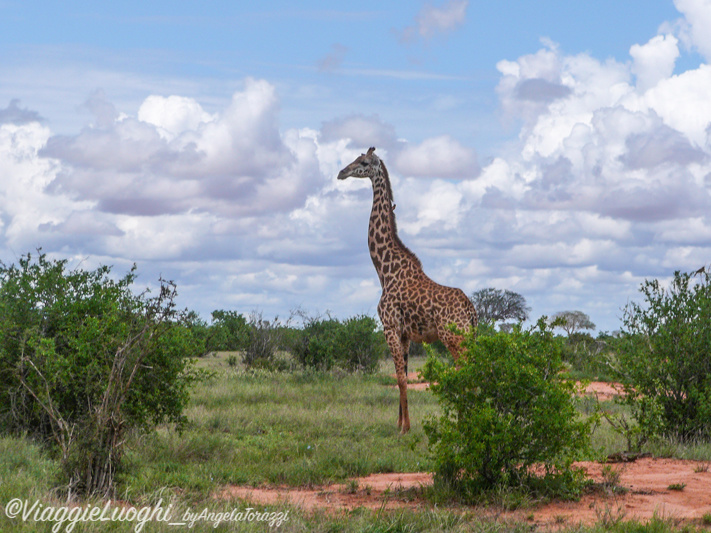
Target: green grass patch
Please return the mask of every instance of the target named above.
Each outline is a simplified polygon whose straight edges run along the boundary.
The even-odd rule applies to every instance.
[[[414,423],[409,434],[400,437],[396,425],[399,402],[397,390],[388,386],[395,382],[390,376],[360,374],[346,375],[303,372],[287,373],[261,371],[247,372],[217,367],[215,376],[195,388],[186,414],[190,423],[180,434],[168,429],[135,440],[127,457],[126,468],[120,478],[123,491],[149,493],[164,487],[178,487],[199,494],[224,484],[260,485],[273,484],[299,486],[331,483],[373,473],[428,471],[431,467],[421,422],[439,409],[435,400],[429,392],[411,390],[408,395]]]
[[[0,503],[4,503],[13,498],[32,498],[42,495],[52,488],[51,484],[59,473],[58,464],[54,461],[37,445],[27,439],[16,437],[0,437]]]
[[[53,483],[59,475],[61,469],[59,463],[53,460],[37,445],[28,439],[19,437],[0,437],[0,531],[27,532],[41,531],[36,523],[10,519],[4,511],[4,506],[14,499],[26,500],[32,502],[38,500],[50,505],[60,505],[53,493]]]

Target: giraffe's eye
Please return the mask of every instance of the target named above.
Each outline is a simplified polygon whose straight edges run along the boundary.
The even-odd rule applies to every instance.
[[[369,164],[365,161],[361,161],[360,164],[362,166],[366,166]]]

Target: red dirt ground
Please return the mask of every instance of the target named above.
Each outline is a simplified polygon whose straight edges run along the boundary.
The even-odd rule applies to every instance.
[[[609,465],[620,476],[616,486],[624,488],[624,492],[600,489],[576,502],[558,502],[510,512],[498,510],[482,509],[482,515],[496,515],[500,519],[526,520],[540,527],[556,527],[579,524],[593,524],[602,520],[633,519],[647,521],[654,515],[686,522],[692,521],[699,523],[704,515],[711,512],[711,474],[708,463],[680,460],[644,458],[631,463]],[[322,509],[338,513],[361,507],[373,509],[393,509],[407,507],[424,510],[432,505],[421,497],[416,489],[432,483],[432,475],[424,473],[377,474],[355,479],[349,483],[311,488],[254,488],[238,486],[227,487],[217,496],[224,499],[241,499],[264,504],[287,503],[308,510]],[[599,483],[603,482],[603,465],[595,462],[583,462],[576,465],[585,469],[593,480]],[[682,491],[668,489],[671,484],[685,485]]]
[[[603,382],[591,382],[586,386],[585,393],[591,395],[595,395],[601,401],[607,401],[617,395],[622,394],[622,390],[619,384]],[[419,379],[418,374],[414,372],[410,372],[408,375],[408,390],[426,390],[430,387],[428,382],[424,382]],[[397,385],[393,385],[392,388],[397,388]],[[393,373],[392,377],[396,377]]]

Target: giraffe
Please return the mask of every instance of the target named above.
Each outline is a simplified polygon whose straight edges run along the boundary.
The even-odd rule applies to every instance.
[[[350,177],[371,179],[373,190],[373,201],[368,230],[368,244],[371,258],[382,288],[382,293],[377,309],[395,366],[400,398],[398,426],[403,435],[409,431],[410,425],[407,397],[407,358],[410,342],[433,342],[438,339],[443,342],[456,361],[462,352],[462,337],[447,328],[453,323],[461,332],[477,326],[477,313],[472,303],[462,290],[437,284],[426,275],[417,256],[404,245],[398,236],[394,211],[393,195],[388,172],[382,160],[374,154],[375,148],[371,147],[366,154],[363,154],[338,173],[338,179],[343,180]]]

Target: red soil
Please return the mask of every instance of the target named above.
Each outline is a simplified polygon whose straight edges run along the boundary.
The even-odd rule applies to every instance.
[[[595,396],[601,401],[607,401],[618,395],[623,394],[621,385],[615,383],[599,382],[590,382],[585,389],[586,394]],[[408,390],[427,390],[429,387],[429,383],[421,380],[416,372],[410,372],[408,375]],[[392,388],[397,388],[397,386],[393,384]],[[393,373],[392,377],[396,377]]]
[[[654,515],[686,522],[693,521],[699,524],[703,516],[711,512],[711,474],[708,463],[680,460],[644,458],[630,463],[610,465],[619,474],[618,489],[604,488],[584,496],[578,502],[557,502],[516,511],[503,511],[499,509],[479,509],[481,515],[490,515],[505,519],[529,521],[541,527],[556,527],[578,524],[593,524],[602,520],[635,519],[646,522]],[[265,504],[284,503],[300,507],[308,511],[322,509],[338,513],[361,507],[373,509],[392,509],[405,507],[425,509],[432,505],[422,498],[416,489],[432,483],[432,475],[424,473],[377,474],[355,479],[348,483],[310,488],[288,488],[284,487],[256,488],[237,486],[228,486],[217,496],[222,499],[238,499]],[[585,469],[594,481],[603,483],[603,464],[591,462],[583,462],[575,465]],[[670,485],[684,486],[682,491],[669,489]]]

